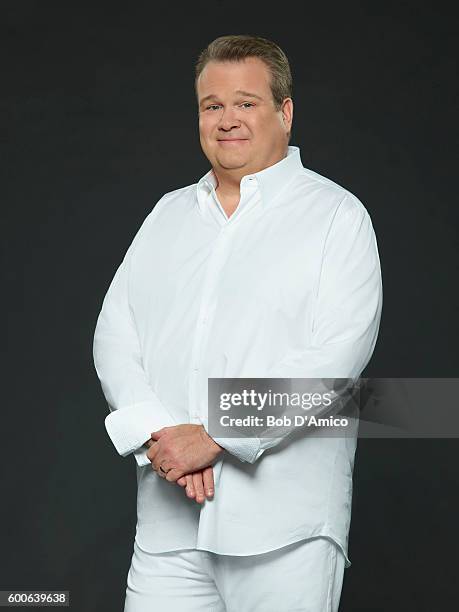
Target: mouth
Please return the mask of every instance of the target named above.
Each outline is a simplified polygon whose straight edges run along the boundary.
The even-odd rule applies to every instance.
[[[218,139],[217,142],[218,142],[225,145],[228,144],[228,145],[235,144],[239,144],[248,141],[248,139]]]

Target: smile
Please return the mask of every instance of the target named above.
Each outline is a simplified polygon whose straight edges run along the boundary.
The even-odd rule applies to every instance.
[[[226,140],[218,140],[219,143],[223,145],[230,145],[239,144],[247,141],[247,139],[230,139]]]

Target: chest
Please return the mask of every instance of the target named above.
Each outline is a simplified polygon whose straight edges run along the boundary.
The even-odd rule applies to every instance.
[[[301,222],[297,219],[272,215],[243,220],[236,224],[227,224],[224,229],[199,223],[199,219],[193,219],[190,224],[170,225],[158,224],[137,251],[132,267],[131,286],[136,308],[152,312],[153,306],[162,310],[173,308],[176,301],[180,300],[191,305],[205,294],[212,295],[214,299],[239,308],[243,317],[244,304],[253,301],[262,302],[271,309],[282,308],[294,311],[299,309],[314,293],[319,277],[326,228],[318,224]]]

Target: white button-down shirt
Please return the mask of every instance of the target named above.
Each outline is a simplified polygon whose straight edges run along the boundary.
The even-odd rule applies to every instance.
[[[94,339],[94,362],[110,411],[105,421],[107,431],[120,456],[134,454],[137,464],[138,497],[136,541],[150,553],[192,548],[233,555],[260,554],[300,540],[321,535],[332,539],[341,547],[349,567],[348,542],[356,436],[323,437],[319,431],[291,439],[228,438],[216,440],[226,449],[214,464],[215,497],[201,506],[186,497],[184,489],[157,476],[151,467],[143,444],[154,430],[183,423],[201,423],[207,428],[207,378],[357,378],[369,361],[376,343],[382,307],[382,283],[376,238],[368,212],[357,197],[339,185],[302,165],[299,147],[289,146],[286,158],[241,180],[239,205],[229,218],[218,200],[215,175],[211,169],[196,183],[167,193],[157,202],[137,233],[107,291],[97,322]]]

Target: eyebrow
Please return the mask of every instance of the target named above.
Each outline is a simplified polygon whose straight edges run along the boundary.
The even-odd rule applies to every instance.
[[[257,94],[241,90],[238,90],[234,93],[247,97],[251,97],[257,99],[261,101],[264,99],[258,95]],[[200,105],[201,105],[207,101],[207,100],[219,98],[216,94],[211,94],[206,96],[200,101]]]

